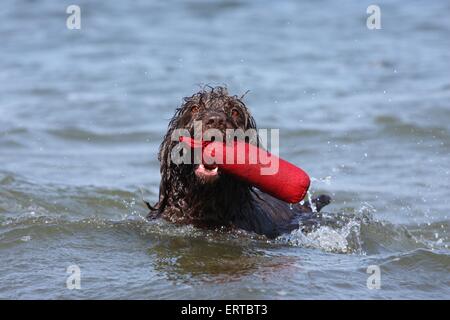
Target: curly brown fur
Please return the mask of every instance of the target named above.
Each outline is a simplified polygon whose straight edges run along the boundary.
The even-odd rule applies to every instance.
[[[194,121],[200,121],[205,129],[218,129],[225,134],[226,129],[256,129],[255,121],[241,98],[229,95],[225,87],[208,87],[191,96],[184,98],[184,102],[176,111],[168,126],[168,130],[159,149],[159,155],[161,179],[158,203],[153,207],[148,205],[151,210],[149,217],[155,218],[160,216],[169,221],[181,224],[192,224],[199,227],[212,228],[222,227],[229,228],[238,228],[272,237],[298,228],[298,219],[302,213],[312,211],[309,206],[296,205],[291,208],[288,204],[256,190],[246,183],[226,174],[219,173],[217,178],[212,181],[207,181],[197,174],[196,164],[174,164],[171,160],[171,151],[178,142],[171,139],[175,129],[186,129],[194,135]],[[322,196],[321,202],[316,202],[321,207],[329,203],[329,196]],[[248,142],[258,144],[258,138]]]

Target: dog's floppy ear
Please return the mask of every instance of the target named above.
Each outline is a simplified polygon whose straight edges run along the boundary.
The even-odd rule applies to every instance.
[[[145,203],[150,210],[150,212],[146,218],[157,218],[163,211],[166,205],[167,193],[167,187],[170,182],[170,175],[169,164],[166,162],[171,160],[167,158],[169,156],[168,151],[170,146],[166,145],[167,141],[167,137],[166,136],[161,145],[158,159],[160,160],[161,166],[160,168],[161,178],[159,190],[159,198],[157,203],[153,206],[146,202]]]
[[[173,147],[176,143],[176,141],[172,141],[172,137],[173,131],[177,128],[180,117],[184,110],[184,104],[179,108],[177,109],[174,115],[170,121],[168,126],[168,130],[164,137],[159,149],[158,158],[160,162],[160,168],[161,180],[159,190],[159,199],[157,203],[152,207],[147,201],[146,204],[151,211],[148,216],[150,218],[155,218],[162,214],[167,203],[167,193],[169,189],[168,187],[171,183],[171,172],[170,168],[171,160],[171,151]]]

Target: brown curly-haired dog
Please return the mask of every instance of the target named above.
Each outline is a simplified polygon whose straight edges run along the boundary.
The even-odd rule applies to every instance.
[[[151,210],[149,217],[153,218],[161,216],[168,221],[181,224],[192,224],[199,227],[212,228],[237,228],[265,235],[271,239],[283,233],[288,232],[299,227],[299,219],[308,219],[308,214],[313,210],[307,205],[291,205],[258,191],[246,183],[222,172],[216,168],[197,164],[176,164],[171,161],[171,151],[178,142],[172,140],[172,134],[175,129],[186,129],[194,137],[194,122],[202,124],[203,129],[217,129],[225,135],[226,129],[256,129],[256,124],[248,109],[238,96],[230,96],[224,87],[208,87],[190,97],[184,98],[184,102],[176,111],[169,123],[168,130],[160,147],[159,155],[161,178],[159,197],[158,203],[154,206],[147,205]],[[330,202],[330,196],[322,195],[313,201],[318,211]],[[258,144],[258,139],[249,143]]]

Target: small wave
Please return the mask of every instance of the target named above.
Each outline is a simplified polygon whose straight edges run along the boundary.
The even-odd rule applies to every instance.
[[[113,143],[115,144],[121,142],[139,142],[146,141],[153,138],[157,136],[159,140],[160,136],[153,132],[140,131],[126,132],[95,132],[79,128],[65,128],[63,129],[52,129],[48,130],[48,133],[55,137],[66,140],[83,141],[95,142],[102,143]]]
[[[68,235],[77,234],[84,231],[98,231],[100,229],[107,229],[138,230],[145,223],[142,217],[130,216],[125,219],[116,221],[94,217],[78,220],[72,220],[66,217],[36,216],[33,214],[16,218],[7,218],[0,222],[0,247],[7,247],[44,238],[52,237],[55,240]]]
[[[114,218],[132,215],[145,214],[146,210],[142,201],[141,187],[134,190],[127,190],[94,186],[64,186],[49,184],[38,184],[27,180],[19,175],[0,171],[0,197],[2,201],[0,204],[0,222],[7,217],[16,218],[31,216],[50,216],[48,217],[70,216],[74,219],[81,219],[94,216]],[[146,193],[153,193],[148,190],[142,190]]]
[[[428,126],[428,127],[421,126],[414,123],[409,123],[392,116],[380,116],[375,119],[376,123],[383,126],[383,132],[395,134],[396,137],[401,136],[406,136],[410,137],[411,135],[421,137],[436,139],[441,139],[444,141],[450,140],[450,134],[447,128],[443,127]]]
[[[417,271],[424,270],[437,272],[441,272],[448,275],[450,271],[450,255],[448,250],[436,250],[420,248],[408,252],[391,255],[382,259],[379,263],[385,272],[401,269],[407,272],[417,270]]]
[[[424,223],[414,226],[407,227],[412,235],[413,235],[422,242],[427,244],[429,248],[434,249],[450,249],[450,221],[447,220],[443,221],[437,221],[430,223]]]
[[[0,131],[0,137],[8,136],[19,135],[28,134],[29,132],[29,130],[27,128],[23,127],[16,127],[14,128],[3,130]]]
[[[0,131],[0,147],[7,149],[10,148],[21,148],[25,146],[23,142],[25,136],[29,135],[29,130],[25,128],[21,127],[15,127],[17,128],[13,128]]]
[[[5,172],[0,172],[0,186],[5,186],[10,185],[16,181],[15,176],[12,174]]]

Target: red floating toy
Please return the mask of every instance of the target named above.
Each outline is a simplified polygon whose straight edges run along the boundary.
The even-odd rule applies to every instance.
[[[206,141],[201,142],[188,137],[180,137],[180,141],[195,149],[202,148],[203,162],[207,165],[215,165],[222,171],[249,183],[262,191],[288,203],[297,203],[304,198],[310,185],[310,178],[303,170],[261,148],[243,141],[236,141],[232,144],[227,144],[216,141],[212,142]]]

